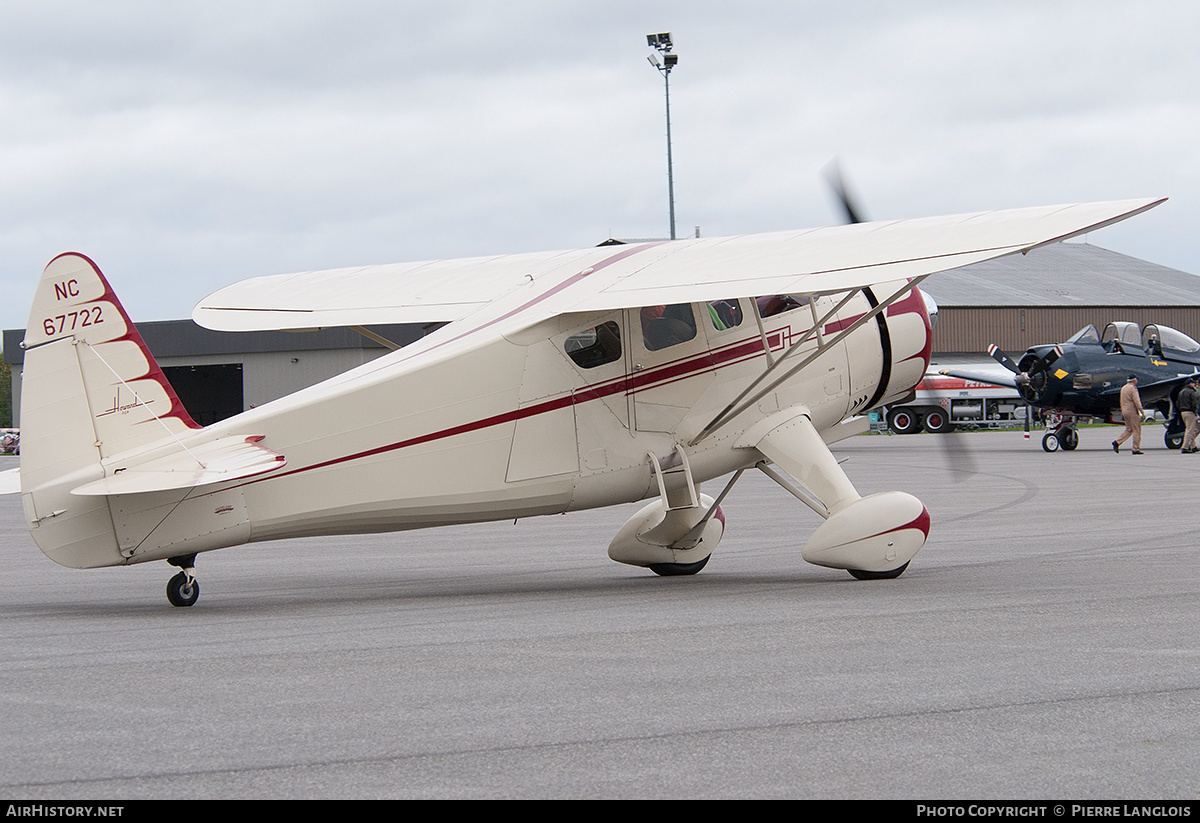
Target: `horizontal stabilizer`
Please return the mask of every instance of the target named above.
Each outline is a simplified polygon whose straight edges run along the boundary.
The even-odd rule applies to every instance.
[[[939,371],[941,375],[958,378],[1001,387],[1016,388],[1015,374],[992,371],[981,371],[953,368]]]
[[[20,492],[20,480],[19,469],[10,469],[0,473],[0,495],[12,494]]]
[[[281,468],[286,462],[284,456],[259,445],[260,436],[223,438],[186,450],[176,451],[165,457],[156,457],[145,462],[121,465],[117,462],[107,468],[109,476],[72,489],[71,494],[89,496],[133,494],[178,489],[187,489],[255,476]]]

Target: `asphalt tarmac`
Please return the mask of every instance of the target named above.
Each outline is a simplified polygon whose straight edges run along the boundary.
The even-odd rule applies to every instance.
[[[1084,429],[1077,451],[1048,454],[1020,432],[857,437],[834,448],[862,494],[898,488],[921,497],[933,517],[932,536],[901,579],[865,582],[802,562],[798,549],[820,520],[759,472],[748,472],[726,502],[727,534],[707,568],[695,577],[663,578],[609,561],[606,545],[636,505],[559,517],[378,536],[285,541],[200,555],[201,600],[193,608],[172,608],[163,593],[172,570],[164,563],[83,572],[55,567],[28,539],[17,496],[0,497],[0,795],[6,799],[419,798],[794,798],[1186,800],[1200,797],[1200,516],[1200,457],[1164,449],[1158,427],[1148,427],[1144,455],[1112,454],[1113,428]]]

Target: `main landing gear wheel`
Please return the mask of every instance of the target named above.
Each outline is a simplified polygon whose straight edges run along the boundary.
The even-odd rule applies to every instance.
[[[711,554],[703,559],[692,563],[663,563],[651,564],[647,567],[656,574],[662,576],[679,576],[694,575],[703,569],[711,556]]]
[[[894,579],[899,577],[906,569],[909,564],[906,563],[895,569],[889,571],[879,572],[850,569],[846,570],[856,579],[861,580],[875,580]]]
[[[1043,437],[1042,444],[1044,450],[1051,453],[1061,447],[1064,450],[1071,451],[1077,448],[1079,440],[1078,432],[1073,428],[1062,428],[1060,430],[1049,432]]]
[[[1167,429],[1164,435],[1164,442],[1167,448],[1176,450],[1181,449],[1185,433],[1184,429],[1173,430],[1169,423]]]

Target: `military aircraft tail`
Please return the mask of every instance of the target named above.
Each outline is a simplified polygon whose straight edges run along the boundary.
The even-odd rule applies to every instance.
[[[36,291],[25,336],[21,402],[22,448],[20,475],[24,509],[32,535],[43,552],[60,564],[82,569],[128,562],[120,547],[108,498],[103,495],[81,495],[72,491],[106,477],[105,459],[117,454],[135,452],[198,427],[189,416],[97,266],[89,258],[69,252],[53,259],[46,267]]]

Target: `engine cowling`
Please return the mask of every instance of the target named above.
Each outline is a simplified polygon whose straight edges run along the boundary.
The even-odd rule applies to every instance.
[[[641,567],[659,564],[691,564],[706,559],[717,546],[723,534],[725,523],[723,512],[719,506],[705,525],[697,544],[687,548],[675,547],[702,519],[715,501],[702,493],[699,497],[700,506],[666,511],[660,498],[641,509],[623,525],[611,542],[608,551],[609,557],[618,562]]]

